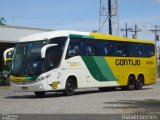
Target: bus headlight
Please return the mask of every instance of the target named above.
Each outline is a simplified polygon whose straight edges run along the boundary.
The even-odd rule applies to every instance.
[[[50,74],[43,76],[37,79],[36,81],[39,82],[46,79],[50,77]]]

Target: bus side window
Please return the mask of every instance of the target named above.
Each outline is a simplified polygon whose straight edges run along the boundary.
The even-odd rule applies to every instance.
[[[130,43],[130,56],[133,57],[142,57],[142,51],[143,53],[142,49],[142,45],[138,43]]]
[[[86,50],[85,51],[86,55],[94,55],[93,48],[91,45],[87,45],[89,46],[86,46]]]
[[[56,67],[60,64],[61,55],[56,53],[58,53],[58,47],[52,47],[48,49],[47,50],[46,55],[45,66],[46,64],[46,69],[49,70],[50,70]]]
[[[130,57],[134,57],[135,56],[134,43],[129,43],[129,55]]]
[[[47,48],[46,57],[46,70],[52,70],[50,69],[54,68],[54,59],[53,61],[54,57],[53,59],[54,55],[53,48],[49,48],[48,50]]]
[[[119,42],[115,41],[110,41],[111,45],[111,51],[112,51],[111,55],[114,56],[122,56],[122,48]]]
[[[87,56],[90,56],[95,55],[95,46],[94,41],[90,39],[86,39],[84,43],[84,52],[86,53],[83,53]]]
[[[150,57],[154,56],[155,49],[154,44],[140,43],[131,43],[129,44],[130,50],[129,49],[130,53],[130,56],[133,57]]]
[[[121,45],[117,45],[116,54],[118,56],[122,56],[122,49]]]
[[[70,42],[68,48],[66,56],[66,58],[74,57],[75,56],[82,55],[83,53],[83,48],[82,50],[83,43],[80,39],[74,38],[70,38]]]
[[[77,45],[73,43],[69,45],[67,55],[70,56],[75,56],[80,54],[80,49],[79,45]]]
[[[104,55],[107,55],[108,53],[108,47],[106,46],[105,45],[103,49]]]
[[[144,57],[152,57],[154,54],[154,45],[146,44],[143,45],[144,49]]]
[[[122,56],[129,56],[129,47],[127,43],[126,42],[122,42],[121,44],[122,48]]]
[[[96,41],[95,42],[96,48],[95,55],[98,56],[107,56],[109,53],[109,49],[107,41],[102,40],[104,41],[101,40],[98,40]]]
[[[142,51],[140,46],[136,46],[136,55],[137,57],[141,57],[142,55]]]

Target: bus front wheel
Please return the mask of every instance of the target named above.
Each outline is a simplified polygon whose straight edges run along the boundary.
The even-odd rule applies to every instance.
[[[74,94],[75,88],[75,84],[73,80],[70,78],[68,78],[66,82],[66,86],[64,91],[64,95],[69,96],[75,95]]]

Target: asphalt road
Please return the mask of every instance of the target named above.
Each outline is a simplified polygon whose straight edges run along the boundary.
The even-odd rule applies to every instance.
[[[74,96],[66,97],[68,96],[63,96],[62,93],[47,93],[46,97],[44,98],[38,98],[31,92],[25,93],[27,92],[12,92],[10,88],[11,87],[0,87],[0,113],[3,114],[37,114],[82,114],[117,114],[159,114],[160,116],[160,79],[158,79],[156,84],[151,85],[143,87],[143,90],[127,91],[116,90],[116,91],[99,92],[98,89],[88,89],[78,90]]]

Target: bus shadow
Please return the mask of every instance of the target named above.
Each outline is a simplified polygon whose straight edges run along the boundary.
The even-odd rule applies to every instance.
[[[46,93],[47,94],[43,97],[38,97],[34,95],[17,95],[4,97],[7,99],[37,99],[42,98],[40,99],[50,98],[65,97],[69,97],[71,96],[66,96],[61,92],[50,92]],[[78,91],[77,93],[77,90],[73,96],[70,97],[73,97],[79,95],[92,94],[100,92],[97,90],[93,90],[95,91]]]
[[[61,92],[47,92],[45,96],[43,97],[38,97],[34,95],[17,95],[4,97],[7,99],[37,99],[42,98],[40,99],[51,98],[64,97],[68,97],[70,96],[66,96]],[[94,94],[99,93],[99,94],[102,93],[116,92],[120,91],[118,92],[122,91],[120,92],[126,91],[128,90],[115,89],[117,90],[109,90],[105,91],[93,90],[80,91],[76,91],[74,95],[71,97],[82,95]],[[134,90],[137,91],[141,91],[153,89],[154,88],[144,88],[141,90]]]
[[[59,92],[57,93],[53,93],[55,92],[51,93],[47,93],[44,97],[38,97],[35,95],[20,95],[8,96],[4,98],[9,99],[41,99],[39,98],[43,99],[48,98],[61,97],[66,97],[62,95],[64,94]]]

